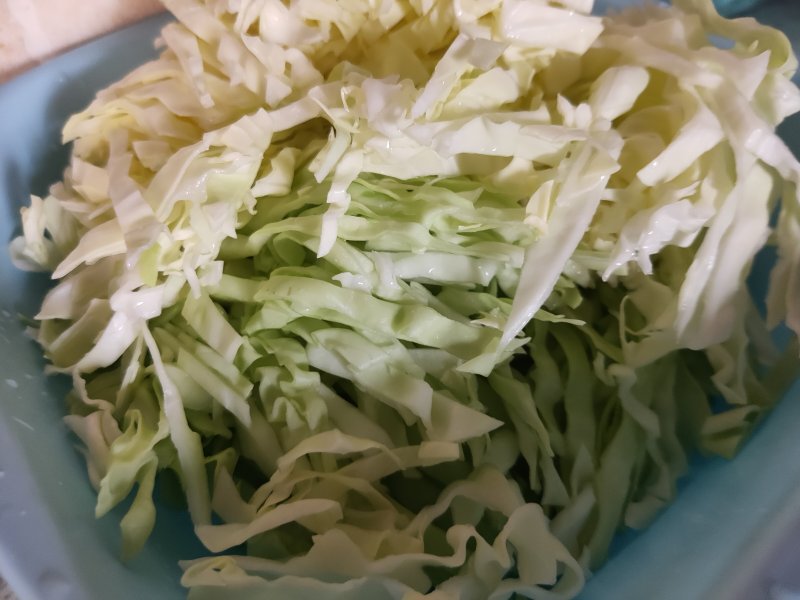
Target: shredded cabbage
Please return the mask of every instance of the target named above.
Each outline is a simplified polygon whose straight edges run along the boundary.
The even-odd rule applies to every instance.
[[[74,382],[66,422],[83,443],[99,516],[133,496],[121,525],[124,557],[140,551],[156,523],[155,481],[169,471],[178,478],[196,531],[210,556],[184,563],[190,598],[403,598],[574,598],[621,528],[645,526],[671,498],[694,450],[731,456],[798,370],[798,348],[777,349],[767,332],[783,321],[800,335],[800,165],[774,131],[779,122],[800,108],[800,91],[789,81],[798,65],[785,36],[750,19],[724,20],[707,0],[675,0],[673,7],[648,4],[603,17],[591,15],[592,0],[165,0],[177,19],[161,32],[162,55],[103,91],[63,128],[73,153],[63,181],[21,211],[23,232],[10,246],[19,267],[51,271],[56,282],[41,306],[36,334],[54,372],[69,374]],[[778,248],[764,315],[759,314],[745,284],[756,254],[768,241]]]

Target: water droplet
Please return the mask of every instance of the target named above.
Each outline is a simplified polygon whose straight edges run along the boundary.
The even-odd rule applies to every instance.
[[[5,380],[5,383],[10,387],[15,389],[18,388],[18,382],[15,380],[10,378]]]
[[[24,509],[20,511],[19,514],[20,517],[26,517],[27,515],[27,510],[24,510]]]
[[[5,476],[5,472],[1,470],[0,471],[0,479],[1,479]]]

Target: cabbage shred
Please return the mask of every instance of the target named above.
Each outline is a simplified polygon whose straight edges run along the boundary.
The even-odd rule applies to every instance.
[[[574,598],[621,527],[643,527],[670,500],[694,450],[731,456],[795,372],[797,349],[778,350],[767,332],[783,321],[800,334],[798,163],[774,131],[778,123],[800,108],[800,94],[790,80],[798,64],[784,35],[748,19],[723,20],[706,0],[675,0],[674,6],[635,7],[607,17],[591,16],[592,0],[292,0],[166,0],[176,19],[161,32],[162,55],[111,86],[63,128],[74,149],[64,179],[22,211],[23,233],[11,246],[19,266],[52,271],[56,284],[43,301],[35,334],[55,371],[73,378],[67,423],[82,441],[100,516],[132,496],[121,525],[124,556],[139,552],[156,523],[155,482],[168,471],[177,476],[198,537],[213,555],[183,564],[191,598],[319,597],[406,598]],[[754,256],[769,241],[778,255],[762,319],[745,285]],[[711,42],[720,36],[731,41],[726,51]]]

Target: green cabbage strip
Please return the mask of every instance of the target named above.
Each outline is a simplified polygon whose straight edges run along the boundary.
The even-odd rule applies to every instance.
[[[64,127],[73,154],[63,181],[22,210],[23,233],[10,247],[20,267],[52,271],[56,282],[41,306],[36,333],[54,372],[70,374],[74,383],[66,423],[82,441],[99,516],[133,496],[121,525],[124,557],[140,551],[156,523],[155,481],[163,476],[179,483],[198,536],[211,554],[183,564],[191,598],[572,598],[606,557],[613,536],[623,527],[642,528],[669,502],[694,450],[731,456],[797,373],[797,345],[782,351],[771,344],[769,330],[783,321],[800,334],[800,166],[773,130],[800,106],[800,93],[789,81],[797,65],[785,36],[750,20],[725,21],[703,0],[636,8],[603,18],[590,15],[590,0],[342,1],[167,0],[177,20],[162,31],[162,55],[108,88]],[[770,240],[778,249],[764,317],[744,286],[755,254]],[[731,49],[714,47],[709,36],[728,38]]]

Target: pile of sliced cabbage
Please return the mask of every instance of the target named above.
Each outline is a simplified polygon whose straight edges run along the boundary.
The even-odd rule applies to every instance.
[[[97,516],[129,500],[121,526],[124,556],[139,552],[156,524],[157,503],[183,500],[208,555],[183,564],[191,598],[460,598],[572,598],[604,558],[617,531],[644,526],[670,499],[693,451],[732,455],[796,372],[797,348],[778,349],[768,331],[783,321],[800,333],[800,165],[773,131],[786,116],[800,109],[800,94],[790,80],[797,65],[785,36],[750,19],[724,20],[707,0],[635,7],[606,17],[591,16],[592,0],[166,0],[177,20],[163,28],[161,55],[105,90],[63,129],[73,151],[63,181],[22,211],[24,234],[11,244],[18,265],[52,271],[55,285],[43,301],[34,332],[54,371],[74,380],[66,422],[83,443],[91,483],[98,489]],[[745,285],[755,256],[767,242],[778,248],[763,316]]]

